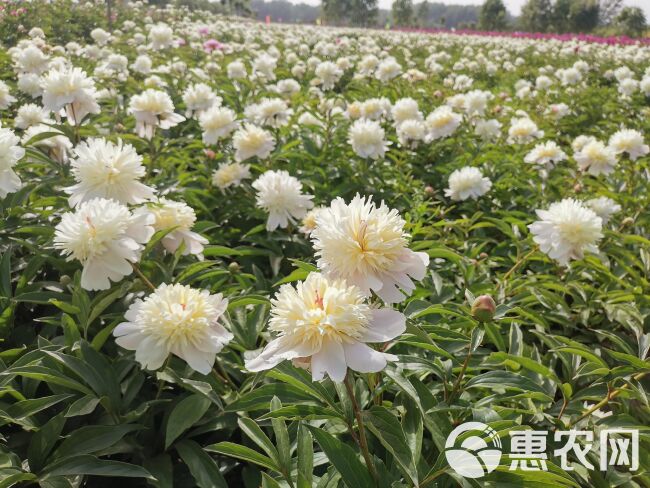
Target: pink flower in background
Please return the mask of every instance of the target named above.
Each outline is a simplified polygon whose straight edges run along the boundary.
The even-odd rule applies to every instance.
[[[198,33],[202,35],[206,35],[209,34],[209,28],[207,27],[202,27],[198,29]]]
[[[223,49],[223,45],[218,41],[214,39],[208,39],[203,43],[203,47],[206,52],[211,52],[215,50],[219,50]]]

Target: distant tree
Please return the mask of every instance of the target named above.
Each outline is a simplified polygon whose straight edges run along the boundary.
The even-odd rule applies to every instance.
[[[522,9],[519,21],[523,30],[531,32],[548,32],[553,20],[553,9],[550,0],[528,0]]]
[[[439,21],[440,27],[445,28],[447,24],[447,19],[444,15],[440,17]]]
[[[638,7],[624,7],[615,19],[615,23],[622,33],[630,37],[639,37],[643,35],[647,27],[646,18],[642,9]]]
[[[501,31],[507,29],[507,10],[502,0],[485,0],[482,6],[479,16],[479,22],[478,24],[481,29],[489,31]]]
[[[430,5],[428,1],[429,0],[425,0],[418,4],[416,16],[416,24],[420,27],[424,27],[428,26],[429,19],[431,12]]]
[[[569,25],[572,32],[587,33],[592,31],[598,26],[600,15],[600,5],[598,0],[572,0],[569,13]]]
[[[354,25],[365,26],[371,26],[376,25],[377,21],[378,11],[377,0],[348,0],[351,5],[350,9],[345,14],[349,15]]]
[[[392,6],[392,17],[394,25],[403,26],[408,26],[412,25],[413,19],[413,4],[412,0],[394,0]]]
[[[569,17],[572,0],[556,0],[553,6],[552,21],[549,30],[558,33],[566,33],[570,31],[571,27],[569,21]]]
[[[600,0],[600,24],[608,25],[612,23],[619,13],[623,5],[623,0]]]

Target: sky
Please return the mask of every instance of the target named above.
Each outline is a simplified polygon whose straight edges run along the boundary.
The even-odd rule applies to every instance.
[[[629,6],[638,6],[645,10],[646,17],[650,22],[650,0],[624,0],[624,5]],[[505,5],[512,15],[518,15],[522,6],[527,0],[504,0]],[[430,0],[448,4],[479,5],[484,2],[481,0]],[[380,8],[389,9],[392,3],[392,0],[378,0]],[[313,5],[319,4],[321,0],[293,0],[294,3],[307,3]],[[414,0],[416,4],[420,0]]]

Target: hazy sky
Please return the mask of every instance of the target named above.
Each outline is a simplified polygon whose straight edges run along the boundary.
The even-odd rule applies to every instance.
[[[643,8],[647,18],[650,22],[650,0],[624,0],[624,4],[630,6],[637,6]],[[517,15],[519,14],[521,7],[527,0],[504,0],[505,5],[512,14]],[[481,5],[484,2],[481,0],[429,0],[434,2],[436,1],[448,4]],[[380,8],[390,8],[393,0],[378,0]],[[308,3],[314,5],[320,3],[320,0],[291,0],[295,3]],[[416,4],[421,0],[414,0]]]

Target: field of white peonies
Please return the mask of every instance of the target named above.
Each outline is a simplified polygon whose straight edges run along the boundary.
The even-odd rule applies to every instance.
[[[100,4],[73,7],[105,22],[80,38],[63,8],[49,23],[60,28],[22,28],[0,51],[0,486],[212,488],[650,487],[650,329],[650,45],[588,42],[260,24],[180,9],[147,7],[140,2],[120,7],[109,31]]]

